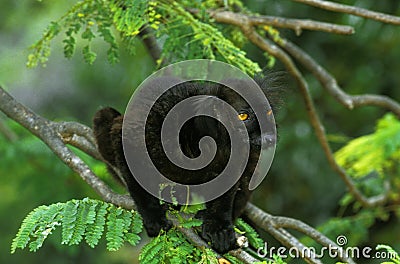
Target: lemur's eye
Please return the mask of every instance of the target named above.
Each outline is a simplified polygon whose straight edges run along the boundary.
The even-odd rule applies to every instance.
[[[248,119],[249,115],[246,113],[242,113],[238,114],[238,116],[239,120],[244,121]]]

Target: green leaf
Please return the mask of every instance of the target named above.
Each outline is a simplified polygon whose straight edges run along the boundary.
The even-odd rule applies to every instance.
[[[85,239],[88,245],[93,248],[97,245],[103,233],[106,220],[107,208],[108,210],[109,205],[105,203],[101,204],[94,204],[95,209],[98,208],[93,223],[91,220],[88,224],[88,226],[86,230]]]
[[[73,235],[76,224],[77,213],[77,209],[79,205],[75,200],[71,200],[73,201],[68,201],[64,207],[62,214],[62,240],[61,244],[69,244]]]
[[[236,225],[238,229],[244,232],[245,232],[245,236],[247,237],[249,242],[252,247],[256,249],[260,248],[264,246],[264,241],[260,238],[258,233],[248,224],[240,218],[239,217],[236,221]]]
[[[71,36],[63,40],[64,44],[64,54],[66,58],[72,58],[73,55],[75,50],[75,38]]]
[[[181,226],[185,228],[193,228],[191,227],[201,226],[203,222],[203,221],[198,219],[192,218],[194,219],[186,220],[185,222],[181,223]]]
[[[388,255],[390,255],[390,259],[394,262],[387,262],[389,263],[400,264],[400,258],[399,254],[391,247],[386,245],[384,245],[381,244],[376,246],[376,250],[382,250],[382,249],[387,251]]]
[[[95,53],[90,50],[90,46],[88,45],[84,47],[82,51],[83,53],[83,55],[85,62],[89,64],[90,65],[92,65],[95,60],[97,56],[96,53]]]
[[[83,32],[81,36],[83,38],[81,39],[86,39],[90,41],[95,37],[95,36],[91,30],[90,27],[87,27],[85,31]]]
[[[400,121],[392,114],[387,114],[378,122],[376,130],[373,134],[368,135],[357,138],[351,141],[344,147],[337,151],[335,154],[336,161],[348,171],[352,175],[357,178],[363,177],[375,171],[381,176],[383,176],[386,169],[390,168],[392,164],[391,159],[397,160],[396,158],[400,151]]]
[[[107,249],[110,251],[116,251],[122,246],[124,239],[123,241],[124,233],[123,235],[125,222],[122,218],[121,220],[121,215],[123,212],[121,208],[110,207],[109,209],[109,213],[107,219],[107,231],[106,235],[107,245]]]

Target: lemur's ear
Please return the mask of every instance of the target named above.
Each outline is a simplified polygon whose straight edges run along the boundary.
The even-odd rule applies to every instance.
[[[267,97],[272,109],[275,115],[279,110],[284,102],[283,98],[286,91],[286,86],[287,88],[289,82],[288,80],[288,76],[287,72],[282,71],[272,72],[263,72],[256,75],[254,79]]]

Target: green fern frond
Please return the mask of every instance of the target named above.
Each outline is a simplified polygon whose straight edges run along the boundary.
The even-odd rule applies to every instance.
[[[158,7],[163,16],[174,19],[165,24],[164,32],[167,37],[163,49],[163,56],[172,61],[171,54],[176,55],[180,59],[197,59],[201,58],[214,59],[225,61],[230,64],[237,66],[238,68],[252,76],[256,73],[261,71],[260,66],[246,57],[246,53],[235,45],[228,39],[215,27],[207,23],[200,21],[187,11],[177,2],[172,2],[165,0],[159,2]]]
[[[60,223],[60,213],[63,207],[59,204],[55,204],[51,206],[41,206],[32,211],[23,221],[21,226],[16,236],[13,240],[11,247],[11,253],[15,252],[17,248],[24,249],[27,245],[30,240],[29,247],[31,251],[35,251],[42,246],[43,242],[47,237]]]
[[[84,203],[80,203],[77,211],[77,215],[76,222],[73,234],[70,241],[69,240],[69,245],[77,245],[82,241],[88,222],[92,222],[92,219],[88,219],[88,214],[92,204],[85,202]]]
[[[209,264],[217,264],[219,263],[218,259],[217,259],[215,254],[211,249],[207,248],[203,250],[202,251],[202,257],[200,263]]]
[[[182,227],[187,228],[197,227],[202,225],[203,221],[195,218],[191,218],[180,224]]]
[[[94,248],[98,243],[104,231],[104,227],[106,222],[106,218],[107,210],[109,206],[109,204],[105,203],[95,203],[91,206],[94,207],[95,213],[94,220],[93,222],[89,221],[88,220],[88,224],[85,235],[85,240],[90,247]],[[97,212],[96,214],[96,209],[98,206]],[[141,231],[137,232],[138,233]]]
[[[382,250],[382,249],[387,251],[388,255],[392,262],[386,262],[384,263],[391,264],[400,264],[400,256],[392,247],[385,245],[377,245],[376,248],[376,250]]]
[[[383,176],[385,169],[390,167],[392,164],[391,159],[395,160],[400,154],[400,121],[392,114],[387,114],[378,122],[376,130],[373,134],[368,135],[357,138],[351,141],[344,147],[335,153],[335,157],[338,163],[345,168],[352,175],[359,178],[365,176],[374,171],[378,172],[382,176]]]
[[[132,225],[131,227],[132,233],[138,234],[139,233],[143,230],[143,223],[141,217],[138,212],[134,211],[132,211],[133,216],[132,221]]]
[[[125,221],[121,217],[121,216],[123,212],[121,208],[110,207],[109,209],[109,213],[107,219],[107,229],[108,231],[106,235],[107,245],[107,249],[111,251],[117,251],[122,245],[124,241],[123,239],[124,235],[123,233],[125,225]]]
[[[154,238],[147,244],[143,247],[139,256],[139,259],[140,263],[145,263],[143,264],[150,263],[159,263],[156,257],[162,249],[164,246],[162,238],[161,240],[162,234],[158,235],[160,236]]]
[[[139,214],[134,211],[129,211],[101,201],[86,198],[82,200],[72,200],[65,203],[59,203],[47,206],[41,206],[35,209],[24,219],[18,232],[11,245],[11,253],[15,252],[17,248],[24,249],[29,244],[30,251],[36,251],[42,246],[44,241],[52,232],[56,227],[61,225],[62,233],[62,244],[73,245],[79,244],[84,239],[90,247],[96,246],[104,232],[104,228],[107,218],[107,229],[106,233],[107,247],[110,250],[118,250],[125,241],[135,246],[141,238],[138,235],[142,230],[143,225]]]
[[[166,232],[162,231],[159,236],[155,238],[142,248],[139,258],[140,263],[146,264],[151,263],[218,263],[215,253],[211,249],[197,248],[192,244],[191,244],[182,233],[175,228],[173,228]]]
[[[243,46],[243,39],[239,30],[234,27],[215,25],[209,18],[205,11],[208,6],[205,2],[199,6],[203,14],[199,17],[195,17],[183,7],[185,5],[178,1],[174,1],[118,0],[105,1],[89,0],[84,0],[77,3],[57,21],[52,22],[45,32],[42,38],[31,47],[32,52],[28,57],[27,67],[35,67],[39,64],[45,65],[50,55],[50,43],[59,33],[64,31],[66,35],[62,42],[64,43],[64,54],[66,58],[71,58],[75,52],[77,40],[84,42],[82,50],[83,57],[86,63],[91,64],[96,60],[97,54],[92,48],[92,41],[96,38],[100,38],[109,45],[107,52],[107,60],[112,64],[119,62],[119,45],[113,32],[117,32],[120,36],[126,47],[131,54],[134,52],[136,43],[132,40],[143,28],[148,27],[156,30],[156,37],[164,41],[161,59],[166,59],[171,62],[189,59],[212,59],[224,61],[237,67],[252,76],[261,70],[258,64],[247,58],[245,52],[238,46]],[[223,35],[224,31],[227,36]]]
[[[61,218],[62,222],[62,244],[69,244],[71,240],[73,235],[76,222],[77,215],[77,211],[79,204],[77,201],[73,200],[67,202],[64,207],[62,214],[63,217]]]
[[[244,233],[248,240],[250,245],[254,248],[256,249],[260,248],[264,246],[264,241],[260,238],[258,233],[248,224],[243,220],[240,218],[239,217],[236,221],[236,226],[240,231],[244,232]]]
[[[225,258],[232,264],[241,264],[244,263],[235,257],[228,254],[225,254],[224,257]]]

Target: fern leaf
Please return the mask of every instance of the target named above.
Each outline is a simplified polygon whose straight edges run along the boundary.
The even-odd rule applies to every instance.
[[[236,222],[237,227],[242,231],[244,231],[246,236],[248,239],[250,245],[256,249],[257,249],[264,246],[264,241],[260,238],[258,233],[248,224],[246,222],[239,218]]]
[[[225,258],[232,264],[241,264],[244,263],[235,257],[228,254],[225,254],[224,257]]]
[[[63,207],[59,204],[55,204],[50,206],[41,206],[37,208],[33,211],[24,219],[20,229],[13,241],[11,247],[11,253],[14,253],[17,248],[25,248],[30,240],[32,240],[29,244],[30,251],[35,251],[41,247],[44,241],[47,237],[60,223],[60,216],[59,214]]]
[[[125,228],[124,235],[124,240],[131,244],[133,246],[137,245],[140,240],[140,236],[139,236],[135,233],[128,232],[132,230],[133,215],[134,211],[124,211],[122,214],[122,218],[124,222],[124,230]],[[140,228],[140,230],[139,233],[141,230]]]
[[[77,210],[75,226],[72,237],[71,238],[68,244],[71,245],[77,245],[82,241],[85,231],[87,223],[88,214],[90,209],[90,205],[88,201],[79,203]]]
[[[97,201],[92,200],[90,203],[90,208],[89,206],[87,216],[86,223],[89,224],[93,224],[95,222],[96,218],[96,206],[98,205]]]
[[[122,213],[123,212],[121,208],[110,207],[109,209],[109,213],[107,219],[107,230],[106,235],[107,245],[107,249],[110,251],[116,251],[122,246],[124,239],[123,241],[124,233],[123,235],[124,229],[124,225],[125,223],[123,219],[119,217]]]
[[[354,178],[361,178],[374,171],[378,172],[382,176],[384,176],[385,172],[392,165],[393,167],[393,160],[397,160],[396,155],[399,155],[400,141],[400,121],[392,114],[386,114],[383,118],[379,120],[376,130],[374,133],[357,138],[351,141],[345,146],[335,153],[335,158],[339,164],[345,168]]]
[[[133,215],[132,219],[131,232],[137,234],[139,234],[143,229],[143,222],[141,217],[139,213],[134,211],[132,214]]]
[[[37,239],[33,241],[29,244],[30,251],[36,251],[42,246],[44,241],[52,232],[57,226],[61,225],[60,222],[61,217],[60,213],[62,209],[62,204],[54,204],[44,208],[42,212],[41,218],[38,226],[36,231],[31,235]]]
[[[193,219],[184,220],[186,221],[180,224],[180,225],[185,228],[190,228],[198,226],[202,226],[201,225],[203,221],[198,219],[192,218]]]
[[[38,223],[44,213],[42,212],[48,208],[47,206],[40,206],[34,210],[24,219],[20,228],[16,236],[13,240],[11,247],[11,253],[14,253],[17,248],[24,249],[26,246],[30,240],[30,235],[34,232],[38,225]]]
[[[62,212],[62,244],[69,244],[73,235],[76,222],[77,212],[77,211],[79,204],[74,200],[67,202]]]
[[[107,249],[114,251],[119,249],[125,241],[135,246],[141,238],[137,235],[142,231],[143,223],[138,213],[134,211],[129,211],[104,202],[86,198],[82,200],[72,200],[65,203],[59,203],[48,206],[41,206],[35,209],[24,219],[18,232],[11,245],[11,252],[14,253],[17,248],[23,249],[29,244],[30,251],[36,251],[42,246],[44,241],[53,230],[58,226],[62,225],[62,244],[73,245],[79,244],[84,238],[88,245],[93,248],[97,245],[104,231],[106,222],[108,227],[106,232]]]
[[[211,264],[217,264],[219,263],[217,258],[215,254],[211,249],[207,248],[202,251],[202,258],[200,262],[198,263]]]
[[[157,255],[161,255],[160,252],[163,248],[163,244],[159,236],[155,238],[149,243],[143,247],[139,256],[139,262],[144,264],[151,263],[158,263],[159,259],[156,258]]]
[[[93,204],[94,208],[96,208],[96,206],[99,206],[99,210],[98,208],[97,213],[93,222],[94,223],[88,223],[88,224],[85,235],[85,240],[90,247],[94,248],[98,243],[103,233],[106,220],[107,208],[108,210],[109,205],[105,203],[99,204],[101,205]]]

